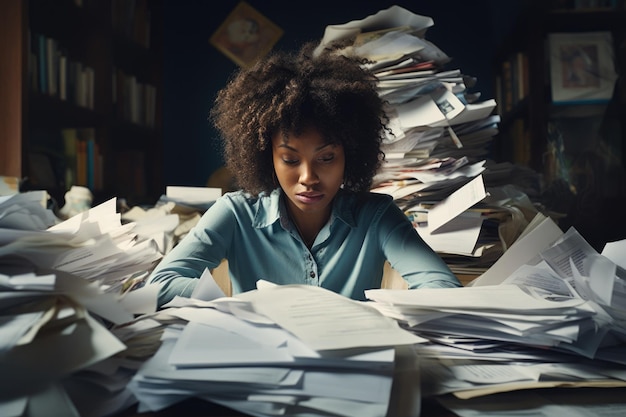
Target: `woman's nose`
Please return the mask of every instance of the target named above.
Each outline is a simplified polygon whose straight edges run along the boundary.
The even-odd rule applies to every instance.
[[[319,178],[313,164],[303,163],[301,166],[300,179],[301,184],[314,184],[319,182]]]

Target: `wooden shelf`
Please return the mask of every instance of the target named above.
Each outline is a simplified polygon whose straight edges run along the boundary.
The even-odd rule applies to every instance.
[[[102,156],[102,182],[100,190],[92,190],[96,195],[126,197],[128,193],[137,201],[154,203],[164,191],[162,159],[163,139],[161,130],[162,66],[162,0],[139,0],[132,2],[121,0],[60,0],[52,2],[45,0],[8,0],[0,3],[0,35],[15,42],[0,44],[0,57],[6,64],[0,72],[4,96],[0,102],[0,108],[7,109],[0,118],[0,136],[4,137],[0,161],[0,175],[11,175],[25,179],[23,190],[44,188],[56,183],[56,189],[47,189],[54,196],[62,196],[71,185],[62,178],[46,179],[40,183],[33,182],[32,170],[42,171],[31,164],[33,151],[52,156],[58,161],[58,154],[68,158],[61,132],[68,129],[88,129],[93,132],[93,140]],[[69,89],[66,100],[60,98],[60,55],[65,58],[67,74],[87,70],[91,74],[80,80],[68,76],[66,85],[75,88],[92,85],[85,94],[73,95]],[[129,155],[142,159],[141,171],[135,170],[131,179],[124,182],[121,161]],[[114,74],[124,77],[117,84]],[[56,50],[51,59],[46,53]],[[138,188],[129,188],[128,184],[135,184]],[[64,166],[72,166],[67,160]]]
[[[608,31],[612,35],[616,68],[619,73],[626,63],[626,10],[553,11],[533,2],[535,6],[522,13],[510,36],[495,55],[494,70],[499,76],[496,80],[496,91],[500,91],[499,110],[502,120],[497,141],[498,159],[524,165],[541,174],[544,199],[550,210],[564,215],[559,224],[564,230],[573,226],[597,248],[607,241],[626,237],[626,226],[615,217],[616,208],[626,202],[624,187],[615,183],[625,180],[626,142],[626,91],[618,92],[607,104],[553,103],[548,42],[550,33],[589,32]],[[518,85],[518,74],[513,72],[511,81],[505,86],[505,71],[510,64],[505,63],[517,55],[527,58],[525,87],[527,91],[523,99],[515,101],[515,94],[508,91]],[[617,89],[621,85],[618,78]]]

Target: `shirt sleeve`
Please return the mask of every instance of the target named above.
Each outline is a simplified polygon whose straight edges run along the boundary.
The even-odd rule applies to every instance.
[[[149,279],[149,283],[160,285],[157,304],[159,308],[177,296],[190,297],[200,277],[205,270],[217,267],[225,256],[236,220],[227,200],[220,198],[206,211],[199,221],[183,239],[164,257],[154,270]]]
[[[407,281],[409,289],[426,288],[441,288],[458,287],[462,285],[443,260],[419,235],[410,221],[397,205],[391,202],[386,208],[381,218],[379,231],[384,253],[391,266]]]

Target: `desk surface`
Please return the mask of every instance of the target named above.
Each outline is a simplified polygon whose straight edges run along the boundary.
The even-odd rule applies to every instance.
[[[138,413],[134,407],[115,417],[178,417],[182,416],[189,417],[249,417],[249,415],[245,414],[198,399],[190,399],[163,410],[156,412]],[[457,415],[441,406],[436,400],[428,398],[422,401],[420,417],[457,417]]]
[[[522,390],[502,393],[506,398],[504,403],[502,399],[497,399],[499,393],[486,397],[489,403],[493,402],[495,407],[493,412],[504,405],[509,413],[513,410],[523,411],[528,405],[537,406],[534,395],[538,394],[548,403],[552,406],[558,405],[588,408],[589,415],[595,415],[597,411],[593,407],[608,407],[612,415],[626,415],[626,388],[622,387],[605,388],[593,387],[563,387],[559,388],[541,388],[529,390]],[[190,399],[158,412],[138,413],[135,406],[116,416],[117,417],[177,417],[181,416],[190,417],[250,417],[248,415],[198,399]],[[430,398],[422,399],[420,417],[458,417],[456,414],[442,406],[436,399]],[[514,394],[517,399],[513,399],[509,394]],[[485,406],[478,404],[477,410]],[[472,408],[469,404],[472,400],[468,400],[468,407]],[[525,410],[528,416],[530,410]]]

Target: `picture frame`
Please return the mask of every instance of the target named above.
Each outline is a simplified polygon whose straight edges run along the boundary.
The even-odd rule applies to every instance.
[[[612,96],[617,76],[614,64],[614,55],[612,37],[611,32],[596,32],[554,33],[548,34],[548,43],[552,100],[556,104],[588,104],[608,102]]]
[[[259,59],[266,55],[273,47],[283,34],[283,30],[245,1],[240,1],[209,39],[210,44],[220,51],[241,67],[249,68]]]

